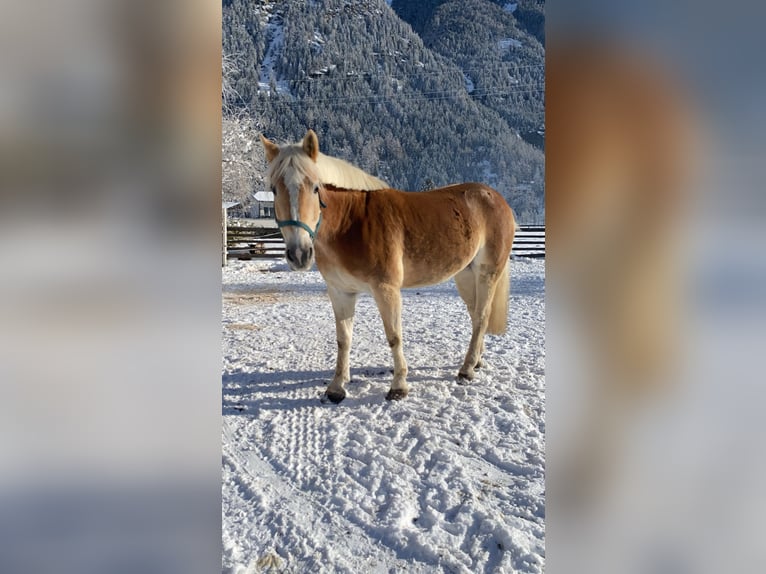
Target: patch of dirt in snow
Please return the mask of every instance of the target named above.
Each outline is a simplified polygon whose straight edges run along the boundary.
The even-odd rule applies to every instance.
[[[259,292],[245,293],[240,292],[234,293],[224,293],[223,295],[225,303],[230,303],[242,305],[257,303],[272,303],[278,301],[278,292],[274,291],[263,291]]]
[[[292,273],[283,262],[233,261],[223,270],[223,562],[224,571],[240,573],[262,571],[266,562],[286,572],[542,572],[544,568],[544,430],[544,261],[513,260],[509,328],[505,335],[486,337],[486,366],[469,386],[459,386],[454,379],[470,338],[469,317],[453,283],[403,292],[403,336],[409,367],[410,397],[398,403],[383,400],[391,381],[392,359],[372,297],[358,297],[351,356],[352,380],[347,386],[348,396],[340,405],[322,404],[319,399],[333,373],[336,349],[333,313],[319,272]],[[273,296],[266,301],[254,295]]]

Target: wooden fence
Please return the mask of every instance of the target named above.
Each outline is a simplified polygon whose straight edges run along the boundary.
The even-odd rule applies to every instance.
[[[281,234],[278,230],[241,226],[229,226],[227,230],[227,257],[246,260],[256,258],[279,258],[284,256],[285,246]]]
[[[515,235],[512,250],[512,256],[516,257],[545,258],[545,226],[521,226],[517,231]]]
[[[260,258],[267,259],[280,258],[284,256],[285,246],[281,234],[278,230],[241,226],[229,226],[227,229],[226,242],[227,258],[246,260]],[[517,231],[514,240],[511,256],[520,257],[545,258],[545,226],[522,226]]]

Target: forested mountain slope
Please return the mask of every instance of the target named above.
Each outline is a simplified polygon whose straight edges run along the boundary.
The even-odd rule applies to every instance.
[[[544,122],[542,101],[544,89],[544,49],[538,40],[520,27],[509,7],[505,8],[486,0],[451,0],[440,5],[426,22],[422,35],[425,45],[442,56],[449,58],[463,70],[468,90],[474,100],[499,114],[512,127],[531,139],[542,127]]]
[[[516,12],[488,0],[462,0],[458,2],[407,3],[434,5],[421,27],[406,22],[384,0],[267,1],[227,0],[223,2],[223,52],[228,67],[225,115],[249,117],[249,124],[276,141],[296,141],[310,127],[317,131],[323,152],[345,158],[402,189],[419,190],[430,181],[435,185],[471,180],[490,184],[506,196],[523,222],[543,219],[543,152],[523,139],[543,128],[544,46],[513,16]]]

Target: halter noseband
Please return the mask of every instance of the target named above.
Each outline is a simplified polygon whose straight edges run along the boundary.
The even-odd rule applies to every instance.
[[[300,227],[307,231],[312,241],[314,241],[322,220],[322,216],[321,209],[326,208],[326,206],[319,196],[320,214],[316,226],[313,230],[305,223],[299,220],[280,220],[276,218],[276,211],[275,214],[275,220],[279,228],[291,226]]]

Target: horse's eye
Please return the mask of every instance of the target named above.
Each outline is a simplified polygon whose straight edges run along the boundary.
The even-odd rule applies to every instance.
[[[315,184],[313,190],[313,191],[316,195],[319,191],[319,185],[317,184]]]

